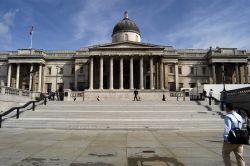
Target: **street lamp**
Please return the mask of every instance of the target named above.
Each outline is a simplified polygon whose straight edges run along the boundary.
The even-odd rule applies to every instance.
[[[195,70],[196,72],[196,76],[195,74],[196,78],[196,89],[197,87],[196,92],[197,90],[196,95],[196,99],[198,100],[199,99],[198,92],[198,75],[197,74],[198,70],[198,66],[196,65],[194,65]]]
[[[58,71],[59,66],[57,64],[56,69],[56,92],[57,90],[57,83]]]
[[[221,110],[224,111],[224,104],[226,99],[226,95],[225,82],[225,72],[226,71],[222,70],[222,77],[223,87],[223,91],[221,93]]]

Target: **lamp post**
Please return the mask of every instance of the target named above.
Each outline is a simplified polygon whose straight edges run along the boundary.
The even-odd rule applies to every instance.
[[[224,111],[224,106],[226,98],[226,94],[225,83],[225,72],[226,71],[222,70],[222,77],[223,87],[223,91],[221,93],[222,97],[221,98],[221,110]]]
[[[200,99],[199,98],[198,93],[198,75],[197,74],[198,70],[198,66],[196,65],[194,66],[195,70],[196,74],[195,73],[196,79],[196,89],[197,87],[196,92],[197,90],[196,95],[196,100]]]
[[[58,71],[59,66],[57,64],[56,69],[56,92],[57,90],[57,83]]]

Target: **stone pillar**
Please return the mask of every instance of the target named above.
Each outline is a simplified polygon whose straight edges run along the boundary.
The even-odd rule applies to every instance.
[[[16,79],[16,89],[19,89],[19,80],[20,68],[20,64],[17,64],[17,68]]]
[[[151,55],[150,60],[150,88],[151,90],[154,89],[154,85],[153,76],[153,58]]]
[[[78,75],[77,70],[77,66],[75,63],[75,66],[74,71],[75,69],[74,74],[74,86],[76,92],[78,88]]]
[[[176,91],[179,91],[179,82],[178,69],[178,65],[179,64],[175,63],[175,82],[176,86],[175,84],[176,88]]]
[[[99,89],[101,89],[102,91],[103,87],[103,56],[100,56],[100,76],[99,81],[100,79],[99,85]]]
[[[159,89],[159,81],[160,83],[159,78],[159,62],[157,58],[156,67],[156,82],[155,89]]]
[[[111,91],[113,88],[113,58],[111,55],[110,60],[110,80],[109,85],[110,83],[109,88]]]
[[[143,69],[143,56],[140,56],[140,89],[144,89],[143,74],[144,76]]]
[[[248,64],[244,65],[244,72],[245,80],[245,84],[248,84],[248,69],[247,65]]]
[[[33,64],[31,64],[30,69],[30,74],[29,87],[30,92],[32,89],[32,88],[33,80],[32,82],[33,76],[33,72],[34,74],[33,68]]]
[[[10,87],[11,87],[11,72],[12,66],[13,65],[9,64],[8,69],[8,79],[7,86]]]
[[[133,77],[134,79],[133,72],[133,56],[131,56],[130,59],[130,89],[134,89],[134,82]]]
[[[213,74],[212,69],[212,68],[209,64],[208,68],[209,80],[209,84],[212,84],[213,82],[213,77],[212,72]]]
[[[123,89],[123,58],[121,55],[120,60],[120,89]]]
[[[93,57],[91,57],[90,60],[90,71],[89,75],[90,73],[89,80],[89,89],[92,90],[93,88]]]
[[[39,78],[38,87],[38,91],[41,92],[42,78],[42,64],[40,64],[39,67]]]
[[[212,68],[213,80],[213,84],[216,84],[216,77],[215,68],[215,64],[212,64]]]
[[[235,65],[236,79],[236,84],[239,84],[239,67],[237,62]]]
[[[221,75],[221,84],[223,84],[223,77],[225,77],[224,63],[222,63],[221,66],[221,72],[222,70]]]
[[[163,76],[163,58],[161,57],[161,59],[160,59],[160,88],[162,90],[164,89],[164,76]],[[177,77],[179,77],[177,76]],[[177,79],[179,79],[177,78]],[[179,84],[178,85],[179,85]]]

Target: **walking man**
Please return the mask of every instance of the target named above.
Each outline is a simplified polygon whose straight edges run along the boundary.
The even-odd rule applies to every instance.
[[[214,90],[210,89],[209,94],[209,105],[211,105],[211,101],[213,96],[213,91]]]
[[[136,88],[134,91],[134,102],[135,100],[138,101],[138,92]]]
[[[230,155],[231,152],[234,152],[238,165],[239,166],[245,166],[245,162],[243,158],[243,145],[241,144],[231,144],[228,140],[228,135],[230,130],[234,128],[242,128],[242,118],[239,114],[234,111],[234,108],[232,103],[227,103],[226,106],[226,110],[227,114],[224,119],[224,127],[225,125],[224,132],[224,141],[222,149],[222,154],[225,165],[226,166],[231,166]]]

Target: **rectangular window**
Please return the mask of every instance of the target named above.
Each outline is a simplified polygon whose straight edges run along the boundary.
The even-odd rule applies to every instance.
[[[178,74],[182,74],[182,68],[180,67],[178,67]]]
[[[176,82],[168,82],[169,86],[169,90],[171,91],[175,91],[176,90],[175,83]]]
[[[173,66],[169,66],[169,73],[173,73]]]
[[[206,67],[202,67],[202,73],[203,75],[206,74]]]
[[[194,67],[190,67],[190,74],[194,74]]]
[[[51,67],[46,68],[49,69],[47,71],[48,75],[51,75]]]
[[[63,74],[63,68],[61,66],[59,69],[59,73],[57,74]]]
[[[81,66],[79,70],[79,73],[83,73],[83,66]]]
[[[52,83],[46,83],[47,94],[48,93],[52,90]]]
[[[183,89],[183,83],[179,83],[179,91],[180,91],[182,87]]]
[[[75,68],[73,67],[72,66],[71,74],[74,74],[75,72]]]

